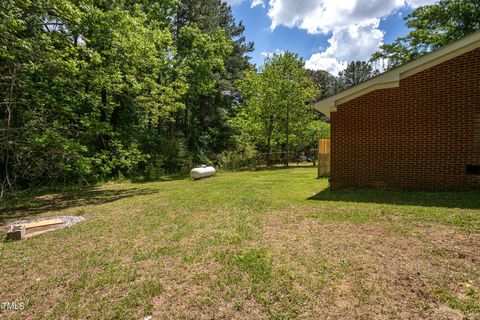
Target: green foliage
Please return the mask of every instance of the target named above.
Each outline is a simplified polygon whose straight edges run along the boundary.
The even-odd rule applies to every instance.
[[[317,148],[318,140],[322,138],[330,138],[330,123],[320,119],[316,119],[317,115],[312,113],[309,117],[308,115],[305,119],[299,131],[298,129],[292,140],[292,146],[299,146],[299,148]]]
[[[442,0],[438,3],[417,8],[410,14],[406,18],[406,26],[412,29],[405,37],[401,37],[391,44],[386,44],[382,45],[380,51],[376,52],[372,57],[372,61],[379,61],[386,60],[389,68],[393,68],[456,40],[461,38],[470,33],[480,30],[480,0]]]
[[[210,34],[203,33],[197,26],[186,26],[181,29],[177,42],[179,49],[179,56],[184,62],[187,67],[188,73],[189,94],[195,97],[209,95],[214,91],[217,81],[215,73],[223,70],[224,59],[231,53],[231,47],[229,41],[225,38],[225,34],[223,30],[217,29]]]
[[[247,54],[253,50],[253,44],[245,42],[243,35],[244,27],[241,23],[237,24],[234,19],[230,7],[224,1],[216,0],[181,0],[173,24],[174,33],[177,37],[177,46],[179,50],[179,57],[190,70],[188,78],[189,91],[183,97],[184,109],[174,115],[174,123],[170,123],[168,130],[171,134],[183,139],[196,164],[206,163],[213,159],[226,150],[234,148],[231,137],[233,133],[231,127],[227,125],[228,121],[235,113],[234,107],[238,96],[235,82],[243,77],[243,73],[249,66]]]
[[[339,91],[336,87],[337,81],[336,77],[326,71],[322,70],[311,70],[307,69],[307,75],[313,82],[319,86],[321,92],[320,99],[322,99],[334,94]]]
[[[379,74],[379,71],[375,69],[371,63],[362,61],[352,61],[345,70],[341,71],[337,77],[325,71],[321,70],[307,70],[307,75],[320,89],[320,95],[319,99],[323,99],[333,95],[354,86]]]
[[[259,71],[249,70],[243,80],[239,81],[239,91],[243,102],[239,106],[237,115],[231,122],[233,127],[237,129],[240,135],[245,136],[244,140],[256,145],[257,149],[269,153],[275,148],[280,149],[289,148],[290,143],[294,143],[293,147],[306,147],[302,144],[305,140],[304,136],[307,127],[315,115],[311,107],[311,103],[319,92],[317,85],[310,80],[303,66],[303,62],[295,53],[276,54],[266,59],[264,65]]]
[[[367,80],[378,74],[378,70],[375,70],[371,64],[367,62],[361,61],[352,61],[345,70],[341,71],[337,79],[336,91],[338,92],[347,89]]]
[[[135,1],[125,0],[92,2],[85,0],[24,1],[6,0],[0,3],[0,172],[1,196],[6,188],[34,186],[47,183],[74,183],[134,175],[170,172],[183,170],[197,162],[206,162],[229,147],[231,131],[226,122],[233,109],[235,90],[234,81],[240,78],[248,64],[246,54],[252,50],[252,45],[244,43],[243,26],[235,23],[229,6],[221,1]],[[231,93],[228,97],[223,94],[227,87]]]
[[[254,168],[257,163],[257,153],[255,149],[252,145],[248,144],[239,149],[226,151],[219,156],[218,161],[219,165],[224,169],[231,170],[237,170],[241,169]]]

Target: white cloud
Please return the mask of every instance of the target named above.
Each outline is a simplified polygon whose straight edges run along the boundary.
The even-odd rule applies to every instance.
[[[414,8],[425,5],[428,5],[439,1],[440,0],[435,1],[429,0],[406,0],[406,4]]]
[[[232,6],[238,5],[242,3],[243,2],[245,1],[243,0],[224,0],[224,2],[225,2]]]
[[[264,1],[262,0],[252,0],[251,6],[252,8],[258,6],[266,7],[265,6]]]
[[[371,19],[358,24],[338,28],[334,29],[332,36],[328,41],[329,45],[327,49],[322,52],[313,54],[306,62],[306,67],[310,69],[319,70],[325,70],[334,74],[337,74],[346,67],[349,62],[355,60],[368,60],[374,51],[375,52],[382,43],[384,34],[379,28],[379,19]]]
[[[275,51],[271,52],[267,52],[265,51],[261,53],[262,56],[266,58],[268,57],[272,57],[275,54],[281,55],[285,53],[283,50],[277,49]]]
[[[379,21],[403,7],[408,6],[413,8],[437,2],[440,0],[225,0],[232,5],[237,5],[245,1],[250,1],[252,6],[264,6],[268,3],[268,15],[271,21],[271,30],[279,26],[285,26],[291,28],[299,28],[305,30],[310,34],[319,34],[330,35],[329,46],[321,52],[314,53],[305,63],[308,68],[326,70],[335,74],[344,69],[349,62],[355,60],[368,60],[383,42],[384,33],[379,29]],[[261,54],[267,57],[269,53],[265,52]]]
[[[368,60],[383,42],[383,33],[379,28],[380,19],[388,16],[398,9],[405,6],[416,7],[420,5],[431,4],[439,0],[302,0],[270,0],[268,14],[271,20],[271,26],[272,30],[281,25],[291,28],[298,28],[306,30],[309,34],[331,34],[328,47],[322,52],[314,53],[306,62],[307,68],[327,70],[335,74],[344,69],[349,62],[355,60]]]
[[[251,6],[252,8],[258,6],[260,6],[265,7],[264,0],[250,0],[251,2]],[[247,0],[224,0],[224,1],[232,6],[235,6],[240,4],[246,1]]]
[[[312,34],[327,33],[332,31],[337,28],[362,23],[366,20],[375,18],[376,19],[390,15],[394,10],[406,6],[415,7],[436,2],[439,0],[301,0],[269,0],[269,9],[268,14],[272,22],[272,30],[280,25],[291,27],[296,27],[303,29]]]
[[[294,0],[270,0],[270,6],[268,14],[272,22],[272,29],[280,25],[291,27],[296,27],[303,29],[312,34],[325,33],[331,32],[335,29],[357,24],[373,18],[379,18],[390,14],[395,9],[405,5],[405,0],[306,0],[302,1]]]
[[[323,53],[315,53],[305,62],[305,67],[312,70],[322,70],[327,71],[332,74],[337,75],[341,71],[345,69],[348,65],[346,61],[340,61],[336,58],[327,55]]]

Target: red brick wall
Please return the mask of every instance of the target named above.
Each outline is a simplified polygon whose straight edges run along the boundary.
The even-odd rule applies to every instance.
[[[332,189],[347,187],[396,187],[405,188],[480,187],[480,176],[466,175],[466,164],[480,164],[480,48],[421,72],[400,81],[400,87],[374,91],[338,106],[336,112],[331,113],[331,185]]]

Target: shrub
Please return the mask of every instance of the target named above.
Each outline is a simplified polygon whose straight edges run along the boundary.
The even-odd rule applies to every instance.
[[[222,153],[218,158],[218,162],[220,167],[227,170],[238,170],[242,169],[253,168],[256,166],[257,154],[255,149],[250,146],[246,146],[241,150],[227,151]]]

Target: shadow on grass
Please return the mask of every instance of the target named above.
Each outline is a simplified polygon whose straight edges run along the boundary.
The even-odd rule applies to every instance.
[[[337,190],[333,191],[328,188],[307,199],[309,200],[366,203],[397,205],[405,206],[406,205],[414,206],[433,207],[472,209],[480,209],[480,192],[473,190],[451,191],[427,191],[405,190],[365,189],[355,189]]]
[[[135,188],[112,190],[104,190],[93,188],[94,189],[65,191],[65,192],[33,196],[26,196],[13,200],[6,204],[5,208],[0,209],[0,225],[4,225],[6,221],[31,217],[48,211],[65,209],[75,207],[89,205],[95,205],[114,202],[123,199],[137,196],[153,194],[159,191],[153,188]]]
[[[158,182],[164,182],[180,180],[184,180],[190,177],[188,173],[176,173],[178,174],[167,175],[169,176],[155,177],[145,177],[141,176],[132,178],[129,181],[132,183],[137,183]]]
[[[245,171],[270,171],[285,170],[294,169],[317,168],[311,165],[298,165],[292,164],[288,167],[284,166],[258,166],[251,169],[245,169]]]

